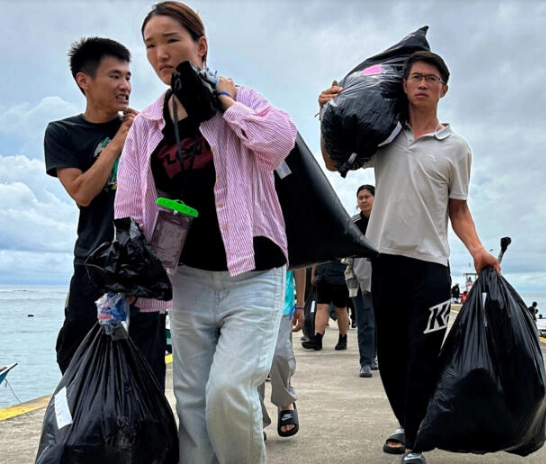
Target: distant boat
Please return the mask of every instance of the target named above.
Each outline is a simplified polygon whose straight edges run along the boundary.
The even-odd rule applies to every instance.
[[[0,384],[5,380],[8,374],[11,369],[18,365],[18,363],[13,363],[13,364],[0,368]]]

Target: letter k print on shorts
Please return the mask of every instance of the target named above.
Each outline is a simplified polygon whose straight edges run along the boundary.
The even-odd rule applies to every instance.
[[[429,318],[424,334],[433,332],[447,328],[450,313],[451,301],[450,299],[445,302],[429,308],[430,314]]]

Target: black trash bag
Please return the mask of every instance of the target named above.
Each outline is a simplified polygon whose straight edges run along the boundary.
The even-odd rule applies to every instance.
[[[343,89],[338,96],[328,102],[323,108],[321,118],[321,132],[325,148],[343,178],[348,171],[358,169],[373,156],[379,147],[388,143],[400,132],[405,117],[406,98],[402,87],[404,61],[414,52],[431,50],[425,35],[429,26],[424,26],[409,35],[388,49],[365,60],[348,73],[339,83]]]
[[[305,337],[310,338],[315,335],[315,327],[316,305],[316,294],[317,296],[316,286],[312,286],[313,288],[311,292],[309,293],[304,305],[304,322],[302,330]]]
[[[110,243],[106,242],[102,244],[89,255],[85,263],[86,270],[92,283],[102,292],[124,293],[131,296],[168,301],[172,299],[172,285],[170,279],[161,262],[144,236],[137,222],[132,218],[125,217],[114,220],[116,231],[116,239]]]
[[[288,243],[289,269],[296,269],[347,257],[372,257],[377,255],[377,251],[368,241],[351,219],[312,153],[298,132],[295,146],[283,163],[275,172],[275,187],[281,206],[284,218]]]
[[[79,347],[53,395],[45,412],[41,437],[36,459],[37,463],[178,463],[179,453],[177,426],[169,403],[144,357],[121,325],[112,335],[106,334],[106,326],[96,323]]]
[[[217,93],[215,88],[216,84],[213,77],[207,69],[201,70],[194,65],[189,61],[185,61],[176,66],[176,72],[172,74],[171,87],[174,94],[182,104],[188,115],[197,122],[203,122],[212,118],[218,110]]]
[[[541,448],[545,441],[546,381],[544,366],[537,330],[524,302],[512,286],[492,268],[488,267],[481,271],[447,337],[440,354],[440,370],[436,389],[431,397],[426,415],[419,429],[415,446],[416,450],[425,451],[438,448],[453,452],[484,454],[489,452],[504,451],[525,456]]]

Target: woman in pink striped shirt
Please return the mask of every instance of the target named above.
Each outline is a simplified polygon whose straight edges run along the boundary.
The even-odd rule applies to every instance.
[[[283,216],[274,185],[274,172],[295,145],[296,130],[287,113],[272,107],[266,99],[253,89],[235,86],[233,80],[221,76],[216,84],[218,112],[205,121],[169,89],[136,117],[127,139],[120,162],[115,207],[115,217],[133,217],[139,222],[147,238],[151,239],[157,212],[156,200],[158,196],[180,199],[200,212],[189,231],[176,272],[172,274],[174,297],[170,313],[173,350],[173,379],[179,419],[180,459],[181,463],[263,463],[265,459],[260,403],[257,388],[265,379],[270,368],[282,313],[287,261],[287,244]],[[156,4],[143,21],[142,33],[149,61],[162,82],[169,86],[177,65],[186,60],[201,69],[205,67],[208,47],[203,24],[198,15],[185,4],[170,1]],[[175,124],[179,133],[180,147],[175,136]]]

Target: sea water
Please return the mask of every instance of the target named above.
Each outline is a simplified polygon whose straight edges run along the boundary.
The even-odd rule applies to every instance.
[[[0,285],[0,307],[2,314],[0,325],[0,368],[13,363],[19,363],[8,374],[6,380],[0,386],[0,408],[3,408],[50,394],[54,391],[61,378],[61,373],[56,363],[55,342],[64,317],[64,305],[67,293],[67,286]]]
[[[0,327],[0,367],[17,362],[18,364],[7,376],[8,385],[5,380],[0,386],[0,409],[43,396],[52,394],[62,377],[56,361],[55,345],[58,333],[64,319],[64,307],[67,291],[67,286],[0,285],[0,305],[2,316]],[[546,293],[521,293],[522,298],[529,307],[534,300],[538,303],[538,310],[546,316]]]

